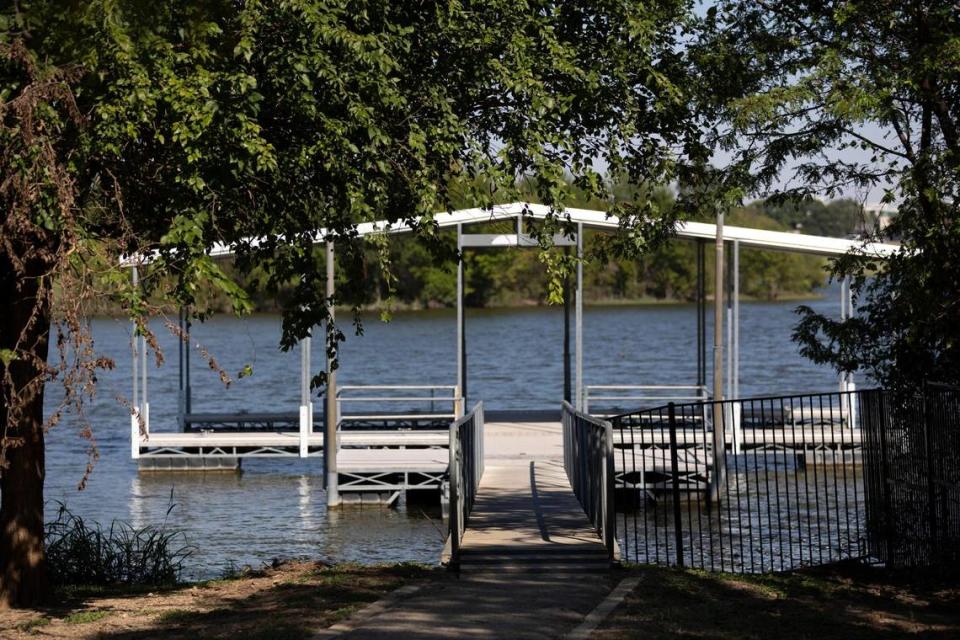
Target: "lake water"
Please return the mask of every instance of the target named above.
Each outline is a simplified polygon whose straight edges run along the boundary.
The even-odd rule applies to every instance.
[[[187,568],[186,578],[214,577],[227,566],[257,565],[277,557],[307,557],[343,561],[437,561],[443,544],[439,510],[401,503],[397,509],[370,507],[327,513],[322,488],[321,460],[245,460],[242,474],[139,474],[130,454],[128,414],[116,397],[130,397],[130,325],[115,319],[93,320],[96,347],[116,360],[116,369],[99,376],[98,397],[88,410],[100,455],[85,491],[76,490],[87,459],[76,421],[68,419],[48,435],[46,499],[64,501],[75,514],[105,523],[121,518],[139,526],[163,522],[182,530],[198,550]],[[470,403],[482,399],[488,409],[557,409],[562,395],[562,308],[534,308],[513,310],[468,310],[467,335]],[[696,377],[696,317],[693,305],[658,305],[638,307],[588,307],[584,314],[584,376],[586,384],[693,384]],[[261,315],[241,320],[223,317],[194,325],[193,335],[232,375],[250,363],[255,375],[237,381],[227,390],[196,355],[193,357],[193,411],[296,411],[299,393],[299,354],[278,351],[280,324],[277,316]],[[388,325],[367,316],[364,336],[349,335],[343,349],[339,384],[455,384],[455,313],[443,310],[396,314]],[[741,395],[837,390],[836,375],[801,358],[790,339],[797,303],[742,303],[741,308]],[[159,328],[160,342],[169,360],[162,368],[149,367],[152,431],[176,431],[177,345],[173,336]],[[808,303],[828,313],[839,313],[838,292],[829,289],[825,298]],[[322,367],[322,347],[315,341],[312,361]],[[56,391],[52,386],[47,401],[53,403]]]

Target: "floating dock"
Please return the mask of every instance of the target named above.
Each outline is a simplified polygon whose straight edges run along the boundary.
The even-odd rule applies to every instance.
[[[449,462],[450,424],[462,411],[462,399],[456,386],[400,386],[342,387],[337,397],[336,476],[341,501],[348,504],[393,503],[401,492],[420,491],[433,493],[441,501]],[[178,417],[180,432],[149,431],[149,413],[144,421],[146,427],[133,430],[132,454],[142,472],[236,471],[246,458],[302,459],[313,464],[326,464],[326,437],[324,424],[313,425],[313,405],[306,405],[300,412],[250,413],[181,413]],[[361,406],[359,411],[343,411],[345,406]],[[398,402],[407,408],[396,409]]]

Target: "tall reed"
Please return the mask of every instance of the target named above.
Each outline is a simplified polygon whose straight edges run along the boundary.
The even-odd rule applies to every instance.
[[[124,521],[113,521],[106,530],[97,522],[91,524],[72,512],[62,503],[58,503],[57,517],[46,525],[46,552],[51,581],[56,585],[165,585],[177,583],[180,579],[184,562],[194,551],[194,547],[188,544],[182,531],[167,529],[166,518],[160,526],[150,525],[138,528]],[[167,516],[174,507],[172,503],[167,511]]]

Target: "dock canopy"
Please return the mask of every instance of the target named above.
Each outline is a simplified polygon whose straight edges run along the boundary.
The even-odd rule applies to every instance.
[[[743,247],[836,257],[857,249],[880,258],[887,258],[899,249],[898,245],[886,243],[866,243],[857,239],[839,238],[723,225],[723,241],[736,241]],[[496,206],[491,209],[475,208],[438,213],[433,219],[440,228],[455,228],[463,225],[513,219],[523,215],[535,219],[546,219],[550,213],[550,208],[544,205],[520,202]],[[602,211],[566,207],[559,215],[567,216],[573,224],[595,229],[614,231],[619,228],[619,219]],[[675,232],[677,238],[692,240],[711,240],[716,238],[716,225],[712,223],[686,221],[678,223]],[[379,233],[402,233],[412,231],[407,224],[379,221],[357,225],[358,235],[363,236]],[[209,252],[212,257],[225,257],[233,255],[234,249],[231,245],[215,243]],[[523,244],[523,237],[504,235],[501,244]],[[131,256],[123,261],[129,266],[150,260],[144,256]],[[325,230],[316,233],[314,242],[318,244],[327,241]]]

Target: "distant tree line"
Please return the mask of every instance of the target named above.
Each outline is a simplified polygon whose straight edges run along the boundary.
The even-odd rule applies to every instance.
[[[638,260],[613,257],[602,263],[596,261],[587,265],[584,271],[585,299],[589,302],[632,302],[646,300],[693,301],[696,294],[696,242],[673,240]],[[466,256],[466,297],[471,306],[504,306],[545,303],[547,288],[547,273],[537,250],[475,250]],[[850,200],[828,202],[810,201],[774,204],[757,202],[736,210],[728,218],[728,224],[771,230],[796,230],[811,234],[843,237],[856,233],[863,223],[860,205]],[[827,274],[825,261],[818,257],[778,252],[743,249],[741,253],[741,293],[746,296],[766,300],[809,295],[824,284]],[[398,237],[391,241],[391,256],[397,281],[393,285],[393,298],[400,304],[410,306],[449,306],[455,304],[456,286],[455,264],[435,265],[422,247]],[[381,302],[390,296],[390,288],[373,273],[368,290],[369,302]],[[713,249],[707,244],[707,283],[712,282]],[[587,231],[585,239],[588,255],[601,232]],[[448,242],[456,242],[451,231]],[[501,231],[509,232],[508,222]]]
[[[436,308],[456,305],[456,264],[452,259],[439,264],[429,249],[401,234],[367,249],[363,285],[355,302],[368,308]],[[589,303],[629,303],[667,301],[688,302],[696,299],[696,242],[673,239],[638,260],[613,256],[602,262],[595,259],[584,270],[585,299]],[[466,304],[476,307],[495,307],[546,304],[549,275],[537,249],[470,250],[466,256]],[[757,201],[732,211],[726,220],[730,225],[839,237],[853,236],[873,224],[856,201],[845,199],[824,202],[814,199],[787,201]],[[813,256],[743,248],[741,252],[741,294],[746,297],[767,300],[810,296],[826,283],[826,260]],[[267,287],[268,276],[262,269],[256,269],[243,279],[257,310],[270,311],[280,308],[293,285]],[[211,311],[229,310],[229,300],[212,290],[201,298]],[[713,243],[706,243],[706,281],[709,295],[712,285]],[[484,232],[514,233],[513,221],[484,224]],[[388,251],[392,277],[384,277],[377,254],[384,245]],[[588,256],[601,240],[602,232],[589,230],[584,238]],[[456,238],[454,230],[443,230],[441,236],[454,252]],[[600,204],[583,198],[571,206],[602,208]],[[663,190],[655,194],[662,199],[670,199],[669,191]],[[322,266],[322,251],[318,251],[318,266]],[[702,221],[713,221],[705,215]]]

